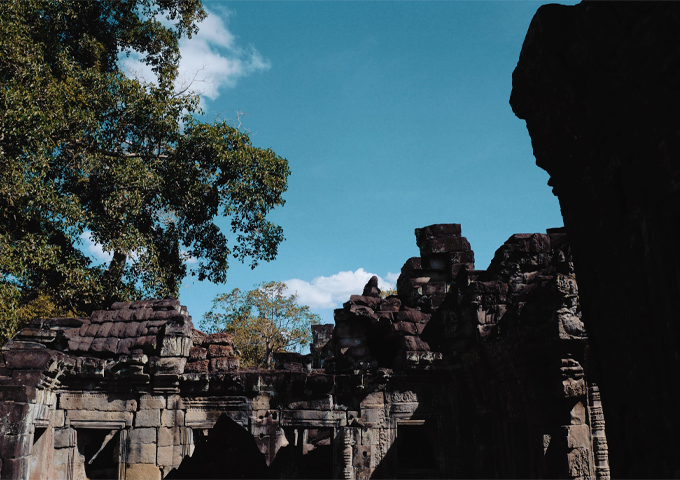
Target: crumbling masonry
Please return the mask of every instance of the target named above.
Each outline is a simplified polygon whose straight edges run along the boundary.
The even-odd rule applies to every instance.
[[[474,255],[458,224],[435,225],[415,230],[420,256],[406,261],[398,282],[398,295],[381,298],[375,277],[335,313],[335,325],[315,326],[311,355],[279,354],[276,370],[240,370],[230,334],[205,334],[195,329],[186,309],[173,299],[120,303],[86,318],[36,319],[4,347],[0,360],[0,454],[2,478],[60,479],[111,478],[127,479],[194,478],[400,478],[509,477],[608,478],[607,446],[597,386],[588,379],[588,341],[582,324],[570,249],[563,232],[513,236],[499,249],[487,271],[474,270]]]

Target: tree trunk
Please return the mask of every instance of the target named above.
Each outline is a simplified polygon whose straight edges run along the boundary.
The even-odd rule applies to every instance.
[[[109,308],[111,304],[122,299],[120,297],[120,292],[122,285],[122,279],[127,259],[127,254],[115,251],[109,267],[104,272],[102,280],[105,288],[104,293],[104,303],[103,308]]]

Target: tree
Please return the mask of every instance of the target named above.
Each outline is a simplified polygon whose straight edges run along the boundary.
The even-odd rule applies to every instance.
[[[283,204],[289,171],[287,161],[270,150],[253,147],[247,134],[222,122],[207,124],[193,118],[200,113],[198,97],[189,91],[178,92],[173,87],[179,60],[179,38],[194,34],[205,14],[199,0],[145,0],[84,2],[77,0],[6,0],[0,3],[0,283],[1,323],[13,320],[17,310],[43,296],[55,311],[84,314],[117,301],[143,296],[177,296],[182,279],[187,275],[215,282],[225,282],[230,257],[255,265],[275,258],[283,230],[266,219],[273,207]],[[119,55],[140,52],[157,77],[155,84],[128,77],[118,68]],[[86,232],[114,256],[109,265],[94,265],[77,246]],[[230,221],[230,233],[222,232],[215,222],[220,214]],[[198,259],[188,266],[187,258]]]
[[[311,342],[311,325],[320,323],[320,316],[310,312],[310,307],[297,304],[297,294],[285,295],[286,285],[280,282],[264,282],[251,291],[243,292],[236,288],[229,293],[217,296],[213,302],[213,308],[203,318],[208,331],[233,333],[235,346],[241,351],[241,365],[272,368],[273,354],[293,349],[298,351]]]

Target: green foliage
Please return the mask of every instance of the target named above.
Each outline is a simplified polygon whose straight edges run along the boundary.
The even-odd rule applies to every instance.
[[[316,314],[311,313],[308,306],[297,305],[297,293],[289,296],[284,294],[287,285],[280,282],[264,282],[255,289],[247,292],[241,292],[238,288],[229,293],[217,296],[213,302],[213,309],[204,315],[203,320],[207,330],[211,332],[225,332],[233,334],[235,345],[241,352],[241,365],[272,368],[273,353],[294,350],[299,351],[301,347],[308,345],[311,341],[311,324],[320,324],[320,317]]]
[[[57,310],[84,314],[117,301],[143,296],[177,296],[182,279],[187,275],[215,282],[225,282],[229,258],[256,263],[275,258],[283,230],[266,219],[269,210],[282,203],[289,173],[287,161],[271,151],[253,147],[248,135],[222,122],[207,125],[191,117],[198,112],[198,96],[173,89],[179,58],[178,39],[195,33],[205,14],[199,0],[80,1],[76,0],[4,0],[0,6],[0,304],[17,306],[0,309],[0,324],[16,322],[15,311],[44,295]],[[158,77],[157,85],[126,77],[117,65],[120,53],[140,52]],[[94,265],[77,247],[84,232],[91,231],[92,239],[114,254],[110,265]],[[218,215],[226,216],[232,228],[226,234],[214,223]],[[171,26],[158,22],[159,15],[166,18]],[[186,264],[191,256],[199,262]]]
[[[380,294],[380,296],[383,300],[384,299],[388,297],[394,295],[394,296],[398,296],[398,292],[396,286],[394,288],[386,290],[382,290]]]

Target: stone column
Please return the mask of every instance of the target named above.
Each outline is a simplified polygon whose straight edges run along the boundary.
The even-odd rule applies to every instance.
[[[353,463],[353,446],[355,442],[353,433],[353,429],[349,427],[342,428],[342,474],[342,478],[346,480],[353,480],[355,477]]]
[[[599,387],[595,384],[590,384],[588,389],[589,397],[588,407],[591,426],[593,449],[595,464],[595,478],[605,480],[610,480],[610,472],[608,460],[608,449],[607,440],[605,434],[605,423],[601,401]]]

